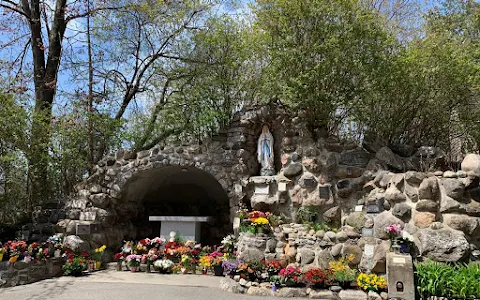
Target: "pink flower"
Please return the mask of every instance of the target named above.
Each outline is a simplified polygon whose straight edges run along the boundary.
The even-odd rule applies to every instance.
[[[385,230],[387,233],[396,234],[400,233],[402,230],[401,226],[398,224],[392,224],[390,225],[385,228]]]

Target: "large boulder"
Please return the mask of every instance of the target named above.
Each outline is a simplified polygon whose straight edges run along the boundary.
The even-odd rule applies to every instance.
[[[462,171],[466,172],[468,176],[480,177],[480,155],[476,154],[467,154],[461,164],[461,167]]]
[[[383,147],[377,152],[375,157],[379,160],[384,162],[390,167],[394,169],[399,171],[403,170],[403,164],[402,160],[399,156],[395,154],[387,147]]]
[[[88,252],[90,249],[89,243],[85,241],[78,236],[74,235],[69,235],[65,237],[64,241],[64,245],[68,248],[75,252]]]
[[[302,164],[298,163],[292,163],[284,169],[283,174],[285,177],[290,178],[297,176],[301,174],[303,170],[303,168]]]
[[[413,186],[418,187],[422,181],[426,178],[426,174],[424,173],[413,171],[409,171],[405,173],[405,181],[409,184]]]
[[[478,217],[471,217],[466,215],[452,214],[444,214],[443,219],[444,223],[453,229],[461,231],[468,235],[475,236],[479,233],[480,229]]]
[[[354,212],[350,214],[345,220],[346,225],[348,225],[355,228],[355,229],[359,230],[363,227],[366,220],[365,214],[362,212]]]
[[[413,219],[414,221],[414,225],[418,227],[419,228],[426,228],[430,226],[436,219],[436,214],[428,212],[416,212]]]
[[[240,253],[239,254],[238,258],[243,261],[259,261],[265,258],[264,254],[265,253],[257,248],[246,248]]]
[[[386,255],[389,251],[390,249],[391,243],[388,239],[387,241],[383,241],[375,247],[374,253],[372,261],[372,271],[376,273],[385,273],[386,271]]]
[[[395,204],[392,210],[392,214],[397,217],[404,220],[405,219],[409,218],[411,215],[411,206],[405,203],[398,203],[396,204]]]
[[[416,205],[415,209],[418,211],[423,212],[431,212],[435,213],[438,209],[438,203],[432,200],[420,200]]]
[[[314,261],[315,257],[315,252],[311,249],[305,248],[297,249],[296,260],[302,266],[310,264]]]
[[[463,182],[455,178],[446,178],[441,181],[442,184],[445,190],[445,193],[447,196],[457,200],[462,198],[464,192],[465,186]]]
[[[391,204],[399,202],[402,202],[406,200],[406,198],[405,194],[398,189],[394,184],[391,184],[387,189],[384,194],[385,200],[389,201]]]
[[[438,182],[436,178],[434,177],[429,177],[425,179],[424,179],[420,185],[418,191],[420,200],[421,199],[437,200],[439,195],[439,191]]]
[[[446,228],[435,230],[428,228],[418,230],[418,246],[421,255],[425,256],[437,261],[448,262],[456,262],[466,257],[469,253],[469,242],[467,241],[463,232]]]
[[[386,231],[385,230],[386,227],[393,224],[397,224],[401,226],[403,229],[404,225],[404,222],[398,218],[393,215],[390,211],[385,211],[381,213],[375,218],[374,227],[374,236],[381,239],[388,239],[389,237]]]
[[[350,263],[353,267],[359,264],[362,257],[363,252],[361,248],[355,242],[351,241],[348,241],[344,243],[342,250],[342,255],[345,256],[353,255],[353,259]]]

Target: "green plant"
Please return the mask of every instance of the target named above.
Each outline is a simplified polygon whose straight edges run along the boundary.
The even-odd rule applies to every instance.
[[[425,260],[427,261],[415,264],[416,270],[416,283],[417,289],[420,295],[421,299],[426,299],[433,296],[448,297],[458,299],[478,299],[480,296],[480,286],[478,283],[480,279],[480,265],[471,262],[467,264],[449,264],[437,262],[430,260]]]
[[[84,257],[80,256],[76,256],[68,259],[66,263],[62,266],[63,274],[68,276],[69,275],[76,276],[81,275],[83,271],[87,270],[88,262]]]
[[[318,213],[315,209],[314,207],[304,206],[300,206],[295,212],[296,218],[299,223],[307,223],[309,224],[316,219]]]

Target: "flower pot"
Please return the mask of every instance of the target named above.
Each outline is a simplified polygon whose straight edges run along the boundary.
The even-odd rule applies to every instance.
[[[264,228],[260,226],[260,228],[259,226],[256,230],[257,233],[264,233]]]
[[[10,256],[9,262],[13,264],[14,263],[17,261],[18,257],[19,256],[12,256],[11,258]]]
[[[254,234],[256,233],[256,228],[254,226],[250,226],[249,229],[250,232]]]
[[[207,275],[208,271],[206,268],[203,268],[202,270],[202,274],[205,275]]]
[[[130,272],[137,272],[138,268],[137,266],[131,266],[130,268]]]
[[[95,270],[99,270],[101,267],[101,263],[102,265],[101,261],[96,261],[95,260],[94,265]]]
[[[151,273],[151,263],[147,261],[146,267],[146,271],[147,273]]]
[[[220,264],[219,266],[214,266],[214,275],[217,276],[223,276],[224,269],[223,268]]]
[[[117,262],[117,271],[122,271],[122,262],[123,261],[119,260]]]
[[[3,255],[5,254],[1,253],[0,254],[0,263],[3,259]]]
[[[181,273],[184,274],[188,274],[188,269],[186,268],[181,268]]]
[[[349,289],[351,286],[351,282],[347,281],[342,281],[338,282],[338,284],[341,288],[342,286],[342,289]]]
[[[89,262],[88,267],[89,272],[93,272],[95,269],[95,263],[93,262]]]

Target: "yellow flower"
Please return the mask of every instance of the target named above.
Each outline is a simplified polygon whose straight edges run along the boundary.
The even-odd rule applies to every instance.
[[[260,218],[256,218],[254,221],[255,224],[261,225],[265,225],[269,224],[269,223],[268,219],[267,219],[263,217],[258,217]]]

